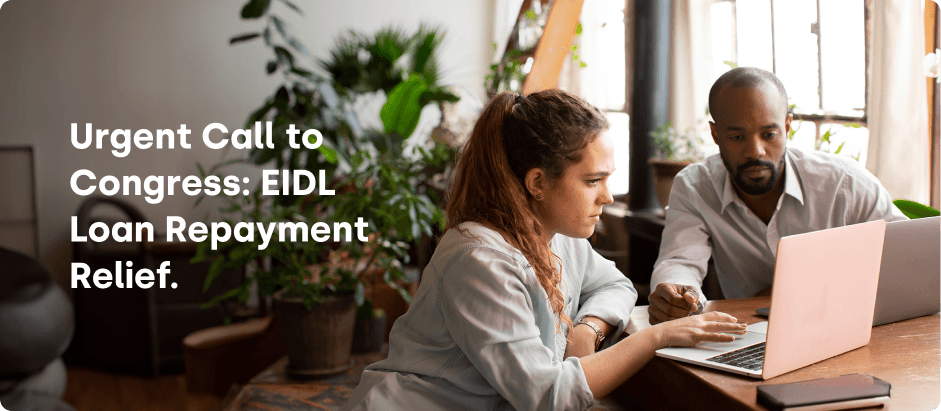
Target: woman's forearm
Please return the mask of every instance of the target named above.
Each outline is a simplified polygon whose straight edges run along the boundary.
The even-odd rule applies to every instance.
[[[649,327],[629,336],[607,349],[579,359],[589,387],[594,397],[599,398],[605,396],[622,384],[654,357],[654,351],[664,346],[660,332],[660,327]]]

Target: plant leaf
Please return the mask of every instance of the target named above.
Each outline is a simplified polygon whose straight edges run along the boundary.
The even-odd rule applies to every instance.
[[[428,90],[426,83],[420,76],[413,74],[408,80],[396,86],[390,93],[386,102],[381,109],[380,117],[383,122],[386,133],[396,133],[405,138],[409,137],[417,125],[421,110],[420,100],[424,92]]]
[[[293,73],[303,77],[309,77],[314,74],[307,70],[295,67],[290,70]]]
[[[338,160],[337,152],[329,141],[324,140],[323,143],[317,149],[318,152],[323,155],[326,161],[331,164],[337,164]]]
[[[281,0],[285,5],[292,9],[299,14],[302,15],[304,14],[302,10],[297,6],[293,3],[287,0]]]
[[[913,201],[898,199],[892,202],[899,210],[909,218],[913,219],[937,216],[941,215],[941,211],[935,209],[931,207]]]
[[[271,15],[272,22],[273,22],[276,29],[281,36],[286,39],[289,37],[286,31],[284,22],[279,18],[276,16]]]
[[[270,5],[270,0],[251,0],[241,9],[241,17],[244,19],[253,19],[258,18],[264,15],[267,11]]]
[[[291,47],[298,51],[302,54],[306,56],[310,55],[308,51],[304,45],[293,36],[286,36],[286,40]]]
[[[253,39],[260,36],[260,33],[246,33],[231,38],[230,40],[230,44],[234,44],[240,42],[242,42]]]
[[[204,292],[208,290],[212,282],[222,273],[225,261],[223,257],[218,257],[213,260],[208,271],[204,282],[203,291]]]
[[[294,58],[292,53],[283,47],[279,46],[275,46],[274,49],[277,57],[286,67],[293,68],[294,66]]]

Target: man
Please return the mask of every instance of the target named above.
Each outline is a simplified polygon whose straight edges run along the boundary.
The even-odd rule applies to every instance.
[[[793,117],[789,112],[786,92],[780,80],[772,73],[756,68],[735,68],[720,77],[710,90],[709,105],[714,121],[710,122],[711,134],[721,153],[687,167],[676,176],[670,198],[659,256],[652,276],[649,313],[652,324],[701,312],[705,300],[701,288],[710,256],[714,261],[718,281],[726,298],[741,298],[770,294],[777,243],[785,236],[876,220],[894,221],[907,219],[892,203],[887,192],[874,176],[850,158],[815,151],[811,152],[785,148]]]

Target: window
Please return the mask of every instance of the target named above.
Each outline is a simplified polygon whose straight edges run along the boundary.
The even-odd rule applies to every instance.
[[[869,42],[868,16],[869,0],[715,0],[710,7],[710,28],[713,51],[713,71],[716,78],[734,66],[754,66],[774,72],[785,84],[795,118],[792,126],[796,131],[789,145],[807,149],[816,149],[850,156],[865,164],[869,134],[866,125],[866,104],[868,60],[866,56]]]
[[[582,30],[575,40],[577,57],[568,61],[560,79],[560,87],[584,97],[588,102],[605,111],[610,124],[609,132],[615,147],[615,173],[609,178],[608,187],[614,195],[628,193],[629,143],[629,117],[626,111],[625,7],[625,0],[586,0],[583,4],[580,20]]]

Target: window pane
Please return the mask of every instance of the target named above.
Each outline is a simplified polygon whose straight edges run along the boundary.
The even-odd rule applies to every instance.
[[[628,192],[629,184],[628,178],[629,160],[629,117],[626,113],[620,112],[607,112],[607,118],[610,124],[610,128],[608,134],[614,144],[615,156],[615,163],[616,171],[608,178],[608,186],[612,195],[624,194]]]
[[[788,147],[796,148],[811,151],[815,150],[815,144],[817,135],[815,123],[809,121],[795,120],[792,121],[792,129],[795,133],[791,140],[787,144]]]
[[[710,5],[710,21],[711,41],[713,60],[713,71],[716,79],[731,68],[725,62],[734,60],[733,47],[734,43],[733,38],[733,29],[732,6],[731,2],[719,2]]]
[[[861,165],[865,165],[866,157],[866,153],[868,146],[869,132],[867,128],[863,127],[855,128],[833,123],[824,123],[821,127],[821,137],[828,131],[830,132],[829,143],[821,143],[819,150],[834,153],[842,146],[838,155],[845,155],[853,158],[857,158]]]
[[[584,3],[580,20],[583,29],[578,41],[581,45],[572,53],[578,55],[578,60],[573,62],[574,69],[578,70],[580,81],[580,95],[592,104],[604,109],[615,110],[623,110],[626,99],[625,46],[624,1],[608,0],[589,0]],[[580,68],[580,62],[584,62],[587,66]]]
[[[774,71],[772,56],[771,37],[771,13],[770,0],[737,0],[736,5],[737,39],[738,43],[738,66],[758,67],[769,71]]]
[[[819,108],[817,36],[811,32],[811,26],[816,20],[816,0],[793,0],[783,1],[779,0],[774,2],[775,53],[777,69],[777,75],[785,85],[791,103],[800,108],[814,110]]]
[[[865,108],[865,78],[864,5],[863,0],[827,0],[821,2],[820,34],[821,46],[821,71],[823,78],[823,109],[840,111]]]

